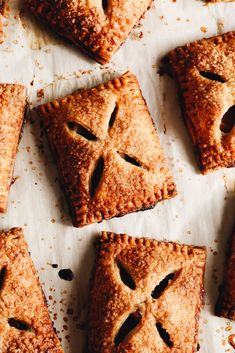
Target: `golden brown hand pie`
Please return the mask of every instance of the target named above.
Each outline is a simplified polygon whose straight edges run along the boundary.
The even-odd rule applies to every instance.
[[[25,111],[26,101],[26,87],[16,84],[0,84],[0,212],[6,212],[7,206],[8,196],[10,185],[11,185],[15,159],[16,154]]]
[[[41,288],[36,270],[29,255],[27,244],[24,238],[22,229],[18,228],[14,228],[9,231],[0,233],[0,353],[63,353],[63,350],[53,328],[49,315],[44,295]]]
[[[189,133],[199,155],[200,159],[202,172],[206,173],[222,167],[233,167],[235,164],[235,32],[231,32],[225,34],[185,45],[177,48],[168,55],[167,62],[179,86],[179,90],[182,98],[182,106]]]
[[[169,173],[157,135],[147,107],[140,90],[136,77],[129,72],[122,76],[92,89],[78,91],[67,97],[39,106],[37,109],[43,120],[51,147],[57,163],[60,175],[69,203],[74,226],[80,226],[137,211],[153,207],[160,200],[170,198],[176,194],[175,185]]]
[[[206,249],[202,247],[196,247],[140,238],[133,238],[124,234],[121,235],[103,232],[97,243],[97,259],[94,267],[93,282],[90,298],[89,316],[88,353],[167,353],[171,352],[178,353],[191,353],[196,351],[198,335],[198,324],[204,293],[204,273],[206,257]]]
[[[84,51],[102,64],[108,62],[112,56],[125,40],[134,26],[148,8],[152,0],[96,0],[81,1],[77,0],[27,0],[27,6],[40,20],[49,25],[49,27],[60,35],[68,39],[78,46]]]
[[[220,292],[218,301],[216,307],[215,311],[218,316],[222,316],[235,321],[235,229],[233,235],[229,243],[227,251],[226,261],[226,265],[223,284],[220,288]]]

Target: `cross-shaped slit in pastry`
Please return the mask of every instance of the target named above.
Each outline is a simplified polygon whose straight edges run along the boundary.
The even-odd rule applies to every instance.
[[[90,194],[92,198],[94,197],[97,189],[101,182],[102,177],[105,165],[105,160],[103,156],[101,155],[98,159],[94,166],[94,168],[91,174],[90,179]],[[105,145],[106,141],[102,141],[98,139],[95,135],[83,126],[79,124],[74,121],[69,121],[68,124],[69,129],[76,132],[79,135],[90,141],[98,141],[104,145]],[[116,151],[117,154],[127,162],[135,166],[144,168],[146,167],[142,166],[140,162],[134,157],[122,152]],[[107,134],[112,127],[113,127],[116,117],[118,109],[118,107],[115,103],[115,107],[110,117],[108,125],[109,127],[109,131],[108,129]]]
[[[49,353],[47,352],[63,353],[60,343],[53,328],[45,301],[45,297],[40,286],[36,271],[30,258],[27,245],[21,228],[14,228],[7,232],[0,232],[0,327],[0,350],[2,353],[13,352],[32,352]]]
[[[90,194],[92,198],[95,196],[95,193],[101,181],[105,163],[103,156],[100,156],[95,164],[94,168],[90,177]],[[76,121],[69,121],[68,124],[69,129],[84,137],[85,138],[90,141],[98,141],[104,145],[105,145],[106,140],[102,141],[86,128],[80,124],[75,122]],[[129,155],[122,152],[116,151],[119,155],[122,158],[127,162],[138,167],[143,167],[140,162],[138,162],[136,158],[129,156]],[[115,102],[114,107],[114,108],[111,114],[108,124],[108,129],[107,133],[109,133],[109,131],[113,126],[115,122],[117,116],[118,110],[118,106]]]
[[[176,188],[165,161],[156,131],[145,102],[142,96],[136,77],[128,72],[122,76],[97,87],[87,90],[81,90],[61,99],[43,105],[36,108],[42,118],[53,154],[56,160],[62,184],[69,202],[73,224],[79,227],[106,219],[145,209],[152,208],[158,201],[172,197],[176,194]]]
[[[116,334],[114,341],[117,346],[122,342],[127,339],[129,334],[133,332],[133,330],[138,330],[138,326],[141,322],[142,317],[140,307],[134,312],[129,314],[125,321],[121,325]],[[180,272],[180,270],[169,274],[163,279],[160,282],[153,290],[151,293],[153,300],[158,299],[172,282],[174,280],[175,280]],[[120,278],[125,285],[134,291],[136,288],[135,282],[123,264],[118,260],[116,263],[120,272]],[[160,337],[161,337],[165,344],[169,347],[173,347],[173,342],[171,341],[169,333],[165,330],[162,324],[158,321],[156,324],[156,328]],[[141,302],[141,306],[145,305]]]
[[[234,107],[235,103],[235,32],[230,32],[218,36],[202,40],[179,47],[169,53],[165,61],[168,66],[168,71],[171,71],[177,82],[179,87],[179,92],[182,98],[182,106],[185,119],[196,153],[199,154],[200,166],[203,174],[213,171],[222,167],[235,167],[235,131],[234,127],[235,113]]]
[[[125,0],[121,1],[113,0],[89,0],[85,1],[73,0],[55,1],[57,0],[26,0],[26,5],[39,20],[49,26],[52,30],[75,44],[83,51],[102,64],[109,62],[112,57],[126,39],[134,26],[141,18],[150,5],[152,0],[143,0],[139,1],[133,0]]]
[[[104,353],[108,352],[117,353],[125,352],[132,353],[149,353],[153,352],[166,353],[178,351],[182,353],[196,352],[198,331],[198,320],[201,307],[203,303],[203,282],[206,256],[206,252],[204,248],[161,242],[144,238],[134,238],[126,235],[103,232],[96,243],[97,251],[97,257],[94,267],[93,282],[90,296],[89,311],[88,353]]]

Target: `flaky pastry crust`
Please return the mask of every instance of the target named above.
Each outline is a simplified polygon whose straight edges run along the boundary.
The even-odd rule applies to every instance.
[[[222,316],[235,321],[235,229],[233,235],[229,243],[227,251],[226,258],[226,263],[223,283],[219,290],[219,296],[215,311],[218,316]]]
[[[2,16],[4,16],[7,6],[7,0],[0,0],[0,45],[4,40],[4,35],[2,23]]]
[[[101,1],[93,0],[84,1],[76,0],[27,0],[26,2],[28,7],[40,20],[49,25],[52,30],[71,41],[99,62],[103,64],[109,61],[112,56],[125,40],[133,27],[138,21],[149,6],[152,0],[141,0],[137,1],[131,0],[105,0]]]
[[[0,349],[1,353],[63,353],[63,350],[53,328],[49,315],[44,295],[40,285],[38,276],[32,261],[29,255],[28,248],[21,228],[14,228],[9,231],[0,233]]]
[[[177,48],[169,54],[166,61],[176,80],[179,86],[179,90],[182,97],[182,105],[187,126],[192,140],[199,154],[202,172],[206,173],[222,167],[233,167],[235,164],[235,127],[234,123],[235,99],[235,32],[231,32],[225,34],[185,45]],[[226,112],[233,107],[230,118],[230,129],[223,131],[222,123],[222,119]]]
[[[59,172],[69,203],[74,226],[81,226],[152,207],[160,200],[170,198],[176,194],[175,184],[169,173],[155,129],[147,107],[140,90],[138,82],[135,76],[128,72],[122,76],[92,89],[78,91],[67,97],[39,106],[37,110],[43,120],[51,147],[56,160]]]
[[[97,249],[97,258],[94,266],[93,283],[90,298],[89,316],[88,353],[167,353],[171,352],[178,353],[191,353],[196,352],[198,335],[198,323],[204,295],[204,273],[206,257],[206,249],[202,247],[197,247],[157,241],[144,238],[134,238],[121,233],[121,235],[103,232],[98,240]],[[131,322],[129,318],[134,315]],[[129,321],[129,327],[125,324]]]
[[[0,213],[6,212],[9,190],[11,185],[15,159],[24,116],[26,104],[26,87],[16,84],[0,84]]]

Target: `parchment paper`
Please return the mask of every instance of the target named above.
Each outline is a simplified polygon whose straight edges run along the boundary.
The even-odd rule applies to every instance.
[[[78,88],[87,88],[120,74],[129,69],[137,75],[159,134],[163,147],[178,188],[178,196],[172,200],[160,203],[152,210],[129,215],[78,229],[72,227],[64,197],[57,180],[57,172],[45,138],[36,117],[32,113],[25,127],[17,156],[15,171],[16,180],[11,189],[9,206],[7,215],[0,217],[1,230],[16,226],[24,227],[32,257],[37,268],[49,305],[51,313],[66,353],[81,353],[84,346],[84,334],[89,278],[94,257],[93,242],[96,234],[102,230],[127,233],[131,235],[152,237],[161,240],[179,241],[187,244],[206,245],[208,249],[208,258],[206,270],[206,294],[200,329],[200,353],[220,353],[233,351],[227,340],[228,336],[235,331],[235,325],[225,319],[215,317],[213,313],[223,266],[225,245],[232,229],[232,224],[235,217],[235,169],[223,170],[204,176],[200,175],[189,138],[181,116],[175,85],[171,79],[157,74],[159,61],[167,52],[177,46],[187,42],[235,29],[235,3],[220,4],[207,6],[200,0],[155,0],[139,26],[134,29],[128,39],[115,56],[110,64],[102,67],[84,55],[76,48],[48,32],[36,23],[23,9],[23,1],[11,0],[9,18],[4,20],[5,41],[0,48],[0,82],[19,82],[28,86],[30,107],[59,96],[63,96]],[[74,274],[74,281],[68,282],[60,279],[57,272],[62,268],[70,268]],[[44,98],[37,97],[37,91],[43,89],[44,94]],[[58,269],[52,268],[51,264],[58,264]]]

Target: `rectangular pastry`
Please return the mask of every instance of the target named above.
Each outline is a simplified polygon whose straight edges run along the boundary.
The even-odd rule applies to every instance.
[[[206,173],[222,167],[235,167],[235,32],[230,32],[225,34],[191,43],[173,50],[167,57],[166,62],[177,82],[182,100],[182,106],[189,133],[196,150],[199,155],[202,173]]]
[[[26,103],[26,87],[18,84],[0,84],[0,213],[6,212],[7,208],[8,195],[12,180],[15,159],[20,135],[24,118]]]
[[[150,353],[154,352],[165,353],[172,352],[189,353],[196,352],[197,348],[199,318],[204,296],[204,275],[206,256],[206,249],[202,247],[197,247],[140,238],[134,238],[121,233],[121,235],[103,232],[97,243],[97,259],[94,267],[93,282],[90,298],[89,314],[88,353],[119,353],[123,352],[134,353]]]
[[[232,320],[235,320],[235,229],[233,235],[229,243],[228,250],[227,248],[226,264],[223,283],[219,290],[219,296],[216,307],[215,311],[216,315],[225,317]]]
[[[37,107],[37,111],[42,118],[53,153],[56,160],[61,180],[70,206],[73,224],[78,227],[140,210],[151,208],[160,200],[172,197],[176,194],[175,184],[168,170],[154,125],[135,76],[128,72],[122,76],[92,89],[78,91],[68,96]]]
[[[37,273],[30,257],[22,229],[18,228],[14,228],[9,231],[0,233],[0,353],[16,353],[20,352],[25,353],[63,353],[63,350],[53,328],[49,315],[44,295],[42,291]]]
[[[108,62],[116,51],[126,39],[133,27],[139,20],[150,5],[152,0],[111,0],[90,1],[68,0],[61,1],[51,0],[27,0],[27,6],[37,18],[45,23],[54,31],[60,35],[68,39],[88,54],[99,62],[103,64]]]

